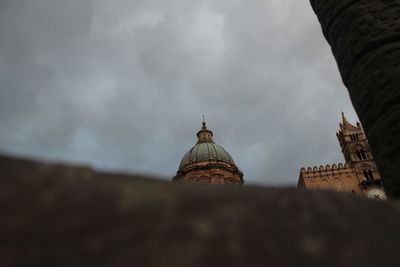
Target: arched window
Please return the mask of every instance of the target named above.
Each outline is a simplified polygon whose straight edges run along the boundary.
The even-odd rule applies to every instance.
[[[371,170],[368,170],[368,175],[372,181],[373,179],[374,181],[374,177],[373,174]]]
[[[360,149],[362,150],[357,149],[359,150],[356,150],[356,153],[359,160],[365,160],[366,158],[366,152],[365,154],[364,150]]]
[[[356,150],[357,158],[360,160],[362,160],[362,156],[360,152],[360,150]]]
[[[373,174],[371,170],[363,170],[363,174],[367,181],[371,181],[375,179],[374,178]]]
[[[366,170],[363,170],[363,174],[364,176],[367,180],[368,182],[369,179],[368,174]]]
[[[365,154],[364,150],[360,150],[361,155],[363,159],[367,159],[366,152]]]
[[[350,137],[351,141],[355,141],[359,140],[358,134],[350,134]]]

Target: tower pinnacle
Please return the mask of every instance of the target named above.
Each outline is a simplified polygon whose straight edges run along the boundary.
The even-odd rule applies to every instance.
[[[349,126],[350,124],[345,116],[343,111],[341,112],[342,116],[342,122],[343,128],[345,128]]]

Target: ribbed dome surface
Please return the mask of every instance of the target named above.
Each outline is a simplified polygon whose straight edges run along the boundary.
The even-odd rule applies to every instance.
[[[221,161],[230,164],[234,165],[234,162],[232,158],[226,150],[220,146],[214,143],[208,142],[198,143],[185,154],[180,164],[179,169],[181,169],[190,164],[195,162],[214,161]]]

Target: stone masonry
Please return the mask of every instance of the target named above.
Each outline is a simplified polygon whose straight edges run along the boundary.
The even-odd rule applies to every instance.
[[[373,154],[381,173],[386,191],[389,196],[400,196],[400,75],[400,1],[389,0],[309,0],[322,26],[322,32],[331,46],[333,54],[336,60],[344,83],[348,89],[355,108],[366,132]]]

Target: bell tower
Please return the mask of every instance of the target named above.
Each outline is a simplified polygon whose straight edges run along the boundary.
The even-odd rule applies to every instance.
[[[298,183],[298,188],[304,188],[308,190],[328,190],[338,192],[350,192],[357,195],[379,200],[383,200],[387,198],[383,188],[380,174],[376,165],[369,147],[368,141],[361,124],[358,122],[354,125],[350,124],[342,112],[342,121],[339,125],[339,130],[336,134],[346,163],[335,164],[317,167],[317,166],[305,168],[301,168]]]
[[[372,189],[382,189],[382,182],[381,177],[376,165],[369,147],[367,138],[361,125],[358,121],[355,126],[349,123],[343,112],[342,113],[342,124],[341,122],[339,132],[337,132],[337,137],[341,147],[346,163],[353,167],[360,186],[361,191],[368,195],[370,191],[375,191]]]

